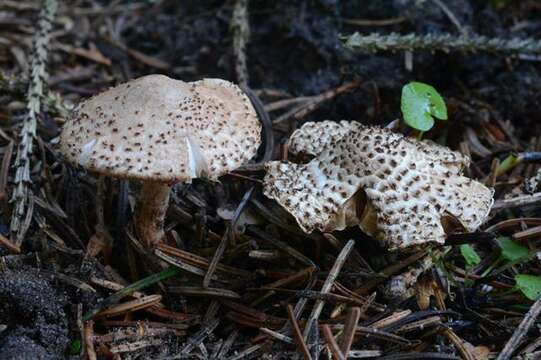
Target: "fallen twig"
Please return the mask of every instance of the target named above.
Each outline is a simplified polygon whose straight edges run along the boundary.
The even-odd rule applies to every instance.
[[[94,347],[93,336],[94,331],[93,330],[93,321],[87,321],[84,325],[84,342],[86,346],[86,354],[89,360],[97,360],[97,355]]]
[[[541,312],[541,299],[538,299],[531,307],[524,317],[519,326],[515,330],[512,336],[498,356],[496,360],[505,360],[510,359],[512,355],[528,332],[533,325],[537,318]]]
[[[340,349],[333,334],[332,335],[332,331],[328,325],[322,325],[322,331],[330,351],[334,360],[345,360],[345,356],[344,355]]]
[[[432,51],[436,50],[451,51],[463,51],[476,52],[480,51],[502,53],[541,54],[541,43],[536,39],[530,38],[520,39],[516,38],[512,39],[493,38],[477,35],[465,35],[455,36],[450,34],[434,35],[420,35],[412,34],[402,35],[395,33],[384,35],[375,33],[364,36],[358,33],[344,37],[345,44],[349,49],[372,52],[383,51],[421,50]]]
[[[355,243],[355,240],[349,240],[343,248],[338,256],[325,281],[322,287],[320,292],[324,294],[329,293],[331,289],[333,284],[346,260]],[[317,321],[325,303],[325,300],[317,300],[305,326],[303,337],[307,339],[310,333],[311,328],[313,323]]]
[[[541,202],[541,192],[530,195],[526,195],[514,197],[506,199],[497,200],[492,207],[491,212],[495,212],[504,209],[509,209],[516,208],[524,206],[539,205]]]
[[[348,354],[354,339],[355,334],[355,330],[358,324],[361,315],[361,311],[359,307],[350,308],[346,316],[346,320],[342,334],[340,340],[339,346],[343,354]]]
[[[180,353],[178,357],[173,357],[173,359],[186,357],[194,348],[200,344],[212,333],[219,323],[219,319],[215,319],[208,324],[207,324],[200,330],[195,334],[187,340],[186,344]]]
[[[234,230],[238,222],[238,221],[255,189],[254,187],[251,187],[244,195],[235,212],[231,221],[228,225],[211,261],[209,264],[208,268],[203,280],[203,287],[208,287],[210,283],[212,277],[215,271],[219,261],[224,253],[226,246],[229,240],[230,236],[234,236]]]
[[[275,119],[274,118],[273,124],[278,124],[282,122],[291,118],[300,119],[306,116],[321,106],[322,103],[335,97],[340,94],[351,91],[359,86],[361,82],[358,80],[357,80],[344,84],[336,88],[328,90],[322,94],[310,97],[310,98],[296,107]]]
[[[246,49],[246,45],[249,40],[250,35],[248,5],[248,0],[236,0],[233,10],[230,27],[233,33],[233,48],[235,56],[235,69],[238,83],[242,86],[248,86],[249,76],[247,68]]]
[[[16,173],[14,182],[15,186],[12,197],[12,201],[16,203],[12,214],[10,230],[14,237],[15,245],[20,246],[23,240],[28,227],[24,223],[30,208],[29,204],[32,191],[29,186],[31,183],[30,171],[31,167],[31,157],[33,153],[33,143],[36,136],[37,122],[37,118],[41,110],[41,102],[44,92],[44,86],[48,75],[46,67],[47,63],[50,34],[57,9],[57,4],[56,0],[44,0],[42,8],[39,17],[38,28],[34,37],[34,54],[32,60],[30,81],[27,96],[27,115],[24,120],[22,128],[20,132],[20,140],[17,151],[15,162]]]
[[[301,331],[295,316],[293,307],[288,303],[287,309],[289,320],[292,327],[293,337],[298,347],[303,355],[305,360],[310,360],[312,359],[311,355],[302,335]]]

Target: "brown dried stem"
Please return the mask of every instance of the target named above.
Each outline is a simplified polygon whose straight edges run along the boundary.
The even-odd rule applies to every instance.
[[[343,248],[338,256],[325,281],[322,287],[320,292],[323,294],[329,293],[333,285],[334,281],[337,277],[341,270],[347,258],[355,243],[355,240],[349,240]],[[305,326],[304,333],[304,338],[307,339],[310,333],[312,326],[318,319],[325,304],[325,300],[317,300]]]
[[[328,325],[322,325],[321,329],[326,340],[329,349],[331,353],[334,360],[345,360],[346,358],[340,349],[333,334],[332,335],[332,331]]]
[[[312,358],[310,354],[309,350],[304,340],[298,323],[295,316],[293,307],[289,303],[287,307],[288,316],[292,329],[294,339],[298,347],[303,355],[305,360],[311,360]]]
[[[343,354],[347,356],[353,342],[355,334],[355,330],[358,324],[361,315],[361,311],[359,307],[354,307],[349,309],[346,316],[346,320],[340,341],[339,346]]]

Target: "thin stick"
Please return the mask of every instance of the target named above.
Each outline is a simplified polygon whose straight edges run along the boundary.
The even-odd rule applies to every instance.
[[[86,347],[86,353],[89,360],[97,360],[97,355],[94,348],[93,335],[93,321],[88,321],[85,323],[84,330],[84,340]]]
[[[521,241],[528,239],[534,238],[538,237],[541,233],[541,225],[539,226],[534,227],[524,230],[525,231],[520,231],[513,234],[512,237],[514,240]]]
[[[262,239],[270,243],[294,258],[308,266],[313,268],[317,268],[314,262],[309,258],[284,242],[280,240],[274,238],[266,232],[257,228],[258,227],[251,226],[246,229],[250,232],[258,236]]]
[[[20,253],[20,247],[17,245],[12,243],[9,239],[4,236],[0,234],[0,245],[4,245],[11,253]]]
[[[344,360],[346,359],[344,355],[340,349],[335,339],[329,326],[327,325],[322,325],[322,331],[325,338],[330,351],[334,360]]]
[[[456,17],[453,13],[442,1],[438,0],[433,0],[433,1],[445,14],[460,32],[463,36],[467,34],[467,32],[460,23]]]
[[[249,78],[246,55],[246,45],[249,40],[250,34],[248,4],[248,0],[236,0],[233,10],[230,27],[233,33],[233,47],[235,58],[235,69],[238,83],[243,86],[248,86]]]
[[[485,184],[489,187],[494,187],[496,183],[496,181],[498,174],[498,170],[500,167],[500,161],[498,158],[494,158],[491,164],[491,170],[485,181]]]
[[[381,271],[379,272],[383,275],[388,277],[397,273],[404,268],[410,265],[416,261],[424,257],[428,252],[425,250],[423,250],[413,254],[402,260],[389,266]],[[365,283],[360,287],[354,290],[355,293],[361,295],[366,293],[370,291],[375,287],[385,280],[385,278],[378,277],[378,278],[371,279]]]
[[[370,27],[381,26],[386,26],[395,25],[403,22],[408,19],[404,17],[395,17],[397,18],[381,19],[343,19],[342,22],[349,25],[362,26]]]
[[[496,360],[505,360],[510,359],[513,353],[517,348],[530,329],[541,312],[541,297],[533,304],[528,312],[523,319],[519,326],[518,326],[500,354],[498,356]]]
[[[8,178],[9,170],[11,162],[12,154],[13,154],[14,142],[10,141],[5,150],[0,169],[0,201],[4,201],[8,199],[8,195],[6,189]]]
[[[293,118],[298,120],[301,119],[318,108],[325,101],[332,99],[338,95],[343,93],[348,92],[356,88],[360,85],[360,81],[352,81],[335,88],[328,90],[322,94],[311,97],[310,99],[282,115],[274,120],[272,124],[278,124],[290,118]]]
[[[205,325],[196,333],[186,341],[186,345],[184,347],[180,352],[178,357],[173,358],[182,358],[187,356],[193,349],[204,341],[215,329],[218,325],[220,321],[219,319],[214,319],[209,323]]]
[[[262,332],[274,338],[289,344],[295,344],[295,341],[290,337],[282,334],[282,333],[276,331],[270,330],[272,329],[265,328],[261,327],[263,328],[258,329]]]
[[[343,248],[336,260],[327,277],[322,287],[320,292],[323,294],[329,293],[335,280],[353,247],[356,241],[352,240],[349,240]],[[304,338],[307,339],[310,333],[311,328],[314,323],[318,319],[325,304],[325,300],[317,300],[305,326],[304,333]]]
[[[455,36],[450,34],[428,35],[422,35],[410,34],[402,35],[395,33],[384,35],[375,33],[364,36],[358,33],[344,37],[346,47],[354,50],[371,52],[384,51],[412,51],[416,50],[433,51],[437,50],[448,51],[464,51],[475,52],[479,51],[497,53],[541,54],[541,44],[538,39],[528,38],[521,39],[517,38],[508,39],[496,38],[490,38],[485,36],[473,35],[465,35]]]
[[[361,326],[357,326],[356,333],[372,337],[399,344],[407,345],[411,345],[411,342],[407,339],[401,336],[395,335],[391,333],[370,327]],[[340,330],[344,328],[344,326],[340,324],[335,325],[331,325],[331,328]]]
[[[17,150],[17,155],[15,161],[15,166],[16,170],[12,200],[15,204],[12,216],[10,230],[14,237],[14,241],[17,246],[21,245],[28,227],[21,225],[25,218],[28,218],[30,197],[32,196],[32,191],[29,186],[31,183],[30,170],[32,165],[31,160],[33,152],[33,144],[36,137],[37,118],[41,110],[41,102],[44,93],[43,88],[48,76],[46,68],[50,35],[57,9],[57,4],[56,0],[44,0],[39,17],[38,28],[34,36],[34,53],[32,59],[30,81],[27,96],[27,115],[24,120],[20,133],[20,140]]]
[[[102,310],[103,307],[109,306],[115,304],[119,301],[124,297],[132,294],[136,291],[151,285],[169,278],[178,274],[180,270],[174,267],[171,267],[158,273],[153,274],[131,284],[125,287],[121,290],[108,297],[101,302],[99,306],[88,312],[83,318],[85,321],[90,319]]]
[[[346,321],[344,327],[341,337],[339,347],[343,354],[348,354],[354,339],[356,327],[357,327],[361,314],[361,309],[358,307],[354,307],[349,309],[346,317]]]
[[[77,306],[77,317],[76,321],[79,332],[81,339],[82,345],[80,350],[79,355],[81,359],[86,359],[86,353],[85,332],[85,328],[84,324],[82,320],[82,312],[83,307],[82,303],[78,303]]]
[[[224,359],[226,354],[227,354],[235,342],[235,341],[238,336],[238,330],[233,330],[229,335],[223,344],[219,351],[213,359],[213,360]]]
[[[172,247],[164,244],[159,244],[157,247],[160,251],[167,255],[173,256],[178,258],[183,261],[183,262],[201,269],[206,269],[209,265],[207,259],[195,254]],[[247,278],[249,278],[253,275],[250,272],[229,266],[225,265],[219,263],[216,268],[217,270],[226,274]]]
[[[301,351],[303,355],[305,360],[311,360],[312,358],[310,354],[309,350],[302,336],[300,328],[295,316],[294,311],[292,305],[288,304],[287,309],[289,320],[291,324],[293,333],[293,337],[298,347]]]
[[[538,192],[531,195],[526,195],[514,197],[506,199],[497,200],[494,204],[491,210],[492,213],[502,209],[508,209],[520,207],[525,206],[535,205],[541,203],[541,192]]]
[[[521,355],[533,353],[532,352],[541,346],[541,336],[538,336],[534,341],[524,348],[522,349],[520,353]]]
[[[461,355],[464,360],[476,360],[476,358],[466,346],[464,340],[461,339],[452,329],[448,328],[443,331],[443,333],[456,348]]]
[[[270,290],[263,295],[255,300],[253,301],[258,302],[262,301],[275,294],[276,291],[282,291],[278,288],[288,285],[292,283],[296,283],[306,279],[308,280],[312,275],[315,270],[313,267],[309,267],[285,278],[276,281],[260,289],[264,290]]]
[[[250,198],[254,191],[254,187],[251,187],[245,194],[242,199],[234,214],[232,219],[225,232],[220,242],[210,263],[206,273],[203,280],[203,287],[208,287],[218,264],[225,250],[229,238],[234,232],[235,227]]]
[[[229,358],[226,359],[228,360],[238,360],[242,359],[255,352],[259,350],[265,344],[257,344],[248,347],[244,349],[237,354]]]
[[[288,107],[292,105],[296,105],[300,103],[303,103],[312,99],[312,97],[308,96],[300,96],[302,97],[291,98],[278,100],[274,102],[265,105],[264,109],[268,112],[279,110],[283,108]]]

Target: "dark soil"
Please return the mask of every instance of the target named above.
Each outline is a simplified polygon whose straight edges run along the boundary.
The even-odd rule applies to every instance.
[[[29,359],[33,358],[52,359],[61,359],[69,343],[69,320],[65,310],[69,313],[68,300],[67,296],[62,292],[61,287],[55,286],[47,277],[32,269],[25,270],[21,269],[16,271],[8,270],[2,273],[2,280],[0,284],[0,318],[4,324],[9,324],[0,336],[0,359],[6,360],[11,359]]]

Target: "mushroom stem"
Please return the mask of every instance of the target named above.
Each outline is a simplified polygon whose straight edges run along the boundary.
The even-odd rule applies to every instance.
[[[151,249],[159,243],[163,241],[165,235],[163,227],[166,213],[168,206],[171,186],[160,182],[154,182],[148,181],[143,183],[143,185],[137,197],[137,201],[135,210],[134,221],[135,231],[138,238],[144,243],[147,248]]]

